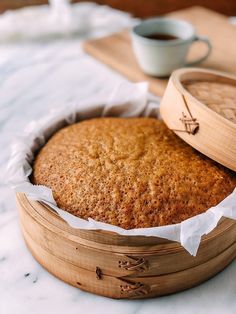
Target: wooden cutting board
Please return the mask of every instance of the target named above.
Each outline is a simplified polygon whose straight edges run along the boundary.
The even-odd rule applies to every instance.
[[[200,7],[193,7],[183,10],[174,12],[167,15],[169,16],[186,20],[193,24],[196,28],[198,34],[208,36],[213,46],[213,51],[209,58],[199,66],[206,68],[214,69],[236,74],[236,26],[230,24],[226,16],[222,15],[210,10]],[[162,79],[149,76],[144,74],[140,69],[136,61],[132,50],[129,30],[126,30],[119,33],[114,34],[110,36],[94,40],[84,42],[84,50],[97,59],[119,72],[132,81],[136,82],[141,81],[148,81],[150,84],[150,91],[160,96],[163,94],[167,83],[167,79]],[[204,44],[200,43],[194,43],[190,50],[189,60],[192,60],[204,54],[206,48]]]

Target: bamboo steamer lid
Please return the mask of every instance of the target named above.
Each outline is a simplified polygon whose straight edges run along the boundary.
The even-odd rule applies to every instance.
[[[231,75],[221,72],[195,68],[190,68],[186,69],[180,69],[173,72],[170,78],[160,106],[161,115],[167,126],[186,142],[196,149],[212,159],[233,170],[236,171],[236,76]]]

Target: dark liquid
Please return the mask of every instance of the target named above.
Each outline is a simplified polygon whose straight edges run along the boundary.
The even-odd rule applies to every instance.
[[[143,36],[149,39],[158,40],[165,40],[163,41],[174,40],[179,39],[179,38],[173,35],[167,34],[158,33],[154,33],[152,34]]]

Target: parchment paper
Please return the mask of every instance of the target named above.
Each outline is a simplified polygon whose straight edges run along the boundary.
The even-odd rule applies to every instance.
[[[25,193],[29,199],[39,201],[48,205],[58,213],[68,224],[74,228],[87,229],[99,229],[112,231],[122,235],[131,235],[155,236],[179,242],[192,255],[196,255],[200,242],[202,236],[213,230],[222,216],[234,219],[236,219],[236,190],[219,204],[211,208],[204,213],[186,220],[179,224],[158,227],[134,229],[126,230],[119,227],[104,223],[99,222],[92,219],[86,220],[76,217],[57,207],[56,203],[53,197],[51,189],[44,186],[35,186],[29,182],[29,176],[32,171],[31,164],[34,158],[34,154],[39,148],[43,146],[48,139],[54,132],[67,125],[88,118],[103,116],[119,116],[121,117],[150,116],[159,118],[159,103],[157,98],[151,97],[148,93],[148,84],[144,82],[139,84],[126,83],[122,83],[115,88],[108,97],[101,99],[96,99],[92,102],[80,104],[80,102],[72,104],[70,109],[66,108],[52,111],[46,117],[36,121],[32,121],[25,129],[22,134],[12,145],[12,151],[7,170],[6,176],[9,180],[9,184],[15,191]]]

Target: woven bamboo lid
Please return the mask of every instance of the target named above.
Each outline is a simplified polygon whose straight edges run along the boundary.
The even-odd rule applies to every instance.
[[[236,77],[222,72],[193,68],[181,69],[174,72],[171,76],[161,103],[160,111],[163,119],[170,129],[172,129],[176,134],[193,147],[214,160],[235,171],[236,171]]]

